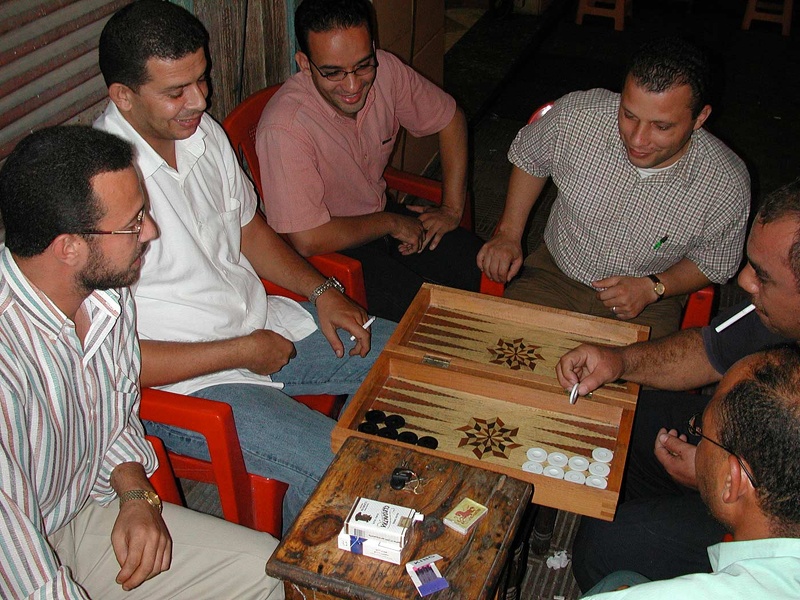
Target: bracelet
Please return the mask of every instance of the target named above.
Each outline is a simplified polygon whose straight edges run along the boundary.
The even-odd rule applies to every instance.
[[[345,293],[345,287],[334,277],[329,277],[326,281],[313,290],[312,294],[309,296],[308,300],[314,305],[316,305],[316,301],[323,293],[332,288],[336,289],[343,294]]]

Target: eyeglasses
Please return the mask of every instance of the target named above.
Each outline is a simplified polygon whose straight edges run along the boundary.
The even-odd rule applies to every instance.
[[[136,218],[135,223],[129,227],[117,230],[87,230],[79,233],[83,235],[106,235],[129,234],[134,234],[138,236],[141,232],[146,212],[144,206],[137,215]]]
[[[755,479],[739,455],[720,443],[702,433],[702,413],[696,413],[688,420],[688,430],[690,434],[701,438],[719,447],[736,458],[742,468],[750,480],[754,488],[758,487]]]
[[[348,75],[353,74],[359,77],[363,77],[368,76],[374,73],[379,65],[376,57],[374,54],[370,57],[372,62],[360,66],[353,70],[349,71],[340,69],[323,72],[309,57],[308,60],[317,70],[321,76],[332,82],[339,82],[344,80]]]

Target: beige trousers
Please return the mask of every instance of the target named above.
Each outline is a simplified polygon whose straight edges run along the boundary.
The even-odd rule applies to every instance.
[[[172,560],[170,569],[147,581],[132,591],[126,592],[114,580],[120,569],[111,545],[110,536],[118,511],[118,502],[113,502],[105,508],[90,500],[86,507],[68,524],[48,537],[63,566],[70,567],[73,579],[85,589],[91,598],[102,600],[123,599],[127,600],[171,598],[230,600],[257,599],[284,599],[283,583],[265,574],[266,561],[277,546],[277,541],[271,536],[172,504],[164,503],[163,516],[172,538]]]
[[[598,300],[594,289],[568,277],[556,265],[545,244],[541,243],[537,249],[525,261],[521,275],[511,282],[504,293],[505,297],[513,299],[606,318],[615,318],[614,314]],[[630,322],[649,326],[651,330],[650,340],[665,336],[678,330],[687,296],[682,295],[664,299],[645,308],[639,316],[625,322]]]

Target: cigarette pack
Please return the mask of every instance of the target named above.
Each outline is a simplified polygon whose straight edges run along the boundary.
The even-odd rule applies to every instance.
[[[449,584],[439,571],[434,562],[443,558],[437,554],[433,554],[406,564],[406,569],[419,594],[423,597],[435,592],[449,587]]]
[[[338,547],[343,550],[356,554],[360,554],[365,556],[374,558],[395,564],[401,564],[401,556],[403,547],[398,544],[382,540],[371,539],[348,534],[344,528],[340,531],[338,538]]]
[[[345,530],[347,534],[362,538],[387,541],[398,545],[402,548],[406,543],[411,526],[415,520],[421,520],[423,516],[412,509],[378,501],[357,497],[345,522]]]
[[[443,520],[444,524],[454,530],[463,535],[467,533],[471,527],[487,513],[488,509],[484,506],[468,498],[464,498],[460,503],[447,514]]]

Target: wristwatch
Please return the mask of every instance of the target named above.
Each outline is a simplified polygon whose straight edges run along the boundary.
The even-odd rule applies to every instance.
[[[152,491],[140,489],[133,490],[130,490],[119,495],[120,506],[131,500],[145,500],[160,513],[162,512],[162,502],[158,494]]]
[[[316,301],[326,290],[333,288],[337,289],[340,293],[345,294],[345,287],[334,277],[329,277],[326,281],[313,290],[312,294],[308,298],[313,305],[316,305]]]
[[[651,279],[654,284],[653,290],[657,294],[657,298],[656,302],[657,302],[663,299],[666,290],[664,285],[656,275],[652,274],[646,276]]]

